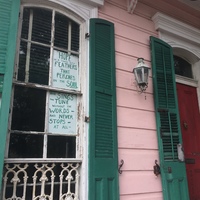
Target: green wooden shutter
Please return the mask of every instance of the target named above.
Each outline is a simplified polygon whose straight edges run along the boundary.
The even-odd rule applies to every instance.
[[[186,174],[185,163],[180,161],[178,158],[177,144],[182,144],[182,141],[179,116],[176,89],[173,55],[171,46],[159,39],[158,38],[150,37],[151,46],[152,64],[153,79],[155,108],[158,140],[160,160],[164,199],[167,200],[189,200]]]
[[[2,172],[4,160],[4,154],[6,139],[8,124],[8,119],[10,103],[11,90],[12,82],[12,78],[14,66],[14,62],[16,47],[17,30],[18,24],[19,9],[20,5],[20,0],[0,0],[0,95],[1,99],[0,112],[0,181],[2,178]],[[1,181],[0,182],[0,189],[1,187]]]
[[[115,200],[119,199],[118,180],[118,161],[117,136],[116,113],[116,91],[115,68],[115,58],[114,35],[114,25],[107,21],[100,19],[91,19],[90,22],[90,111],[89,134],[89,200]]]

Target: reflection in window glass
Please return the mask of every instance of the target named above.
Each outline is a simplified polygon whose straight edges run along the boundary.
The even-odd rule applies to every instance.
[[[79,51],[79,25],[75,23],[73,23],[72,26],[72,36],[71,45],[71,49],[74,51]]]
[[[50,44],[51,40],[51,31],[52,17],[52,12],[48,10],[40,9],[36,8],[31,10],[33,10],[33,18],[32,35],[32,40],[35,41],[47,44]]]
[[[30,55],[30,60],[27,65],[27,43],[25,42],[21,42],[20,47],[19,63],[18,76],[18,80],[23,81],[27,80],[27,82],[30,82],[35,83],[48,85],[49,75],[49,64],[50,48],[32,44],[31,46]]]
[[[54,43],[55,47],[59,47],[64,49],[76,51],[78,52],[79,50],[79,25],[68,18],[66,16],[56,13],[55,20],[55,38]],[[70,44],[72,45],[68,46],[69,43],[68,39],[68,37],[72,38],[71,39]]]
[[[18,76],[18,80],[21,81],[25,81],[25,70],[26,64],[27,48],[27,43],[25,42],[21,42],[20,46],[19,57],[19,61]]]
[[[15,86],[14,97],[13,107],[12,124],[12,130],[33,131],[40,131],[40,132],[44,131],[45,108],[46,100],[46,91],[36,89],[28,88],[17,86]]]
[[[24,9],[23,12],[23,23],[21,35],[21,38],[26,39],[28,39],[28,35],[29,23],[30,9]]]
[[[31,44],[31,52],[30,57],[31,55],[30,62],[29,78],[29,82],[43,84],[47,85],[48,84],[49,72],[49,63],[50,49],[46,47]]]
[[[48,140],[47,157],[50,158],[75,158],[76,154],[75,149],[75,137],[63,136],[48,136]]]
[[[39,135],[23,134],[17,134],[13,133],[10,137],[9,152],[9,157],[12,158],[42,158],[43,150],[43,135]]]
[[[69,23],[69,19],[66,17],[60,14],[56,14],[55,19],[55,37],[54,44],[57,48],[58,47],[66,49],[68,48],[68,33]]]
[[[192,72],[192,68],[190,63],[180,57],[176,56],[174,56],[174,60],[175,74],[186,77],[191,78],[193,78]]]

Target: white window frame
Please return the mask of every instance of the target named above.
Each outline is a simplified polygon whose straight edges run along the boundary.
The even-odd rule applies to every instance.
[[[200,33],[200,29],[198,29],[181,21],[178,20],[159,12],[152,17],[153,23],[154,21],[155,28],[158,32],[158,34],[159,38],[166,42],[170,45],[172,46],[174,55],[184,58],[187,61],[192,65],[192,70],[194,78],[194,79],[183,77],[176,75],[176,82],[192,86],[197,88],[197,91],[199,107],[200,109],[200,39],[199,41]]]

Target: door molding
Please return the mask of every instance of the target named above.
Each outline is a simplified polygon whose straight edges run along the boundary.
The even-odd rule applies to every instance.
[[[198,81],[190,78],[185,77],[178,75],[176,75],[175,79],[176,77],[176,83],[178,83],[191,86],[194,87],[196,87],[197,89],[198,85]]]
[[[184,84],[189,85],[196,87],[197,87],[197,92],[199,108],[200,108],[200,46],[199,48],[200,42],[199,37],[200,33],[200,29],[198,29],[190,25],[171,17],[159,12],[157,12],[152,18],[153,23],[154,21],[155,28],[158,32],[159,38],[161,39],[170,45],[173,49],[173,54],[177,56],[181,57],[186,60],[192,65],[192,69],[194,78],[193,80],[190,80],[184,77],[180,77],[182,78],[176,76],[176,81]]]
[[[162,13],[157,12],[152,18],[153,21],[155,25],[155,29],[159,32],[159,38],[163,40],[173,47],[178,47],[184,49],[186,49],[195,55],[196,55],[196,57],[200,58],[200,53],[199,49],[200,39],[199,41],[200,30],[192,26],[181,21],[177,20]]]

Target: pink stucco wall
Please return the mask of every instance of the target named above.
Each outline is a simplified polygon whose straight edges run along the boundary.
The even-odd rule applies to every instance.
[[[127,0],[106,0],[104,6],[99,11],[99,17],[110,21],[115,24],[115,36],[116,58],[117,93],[118,136],[119,162],[122,158],[124,160],[124,164],[122,168],[123,172],[119,177],[120,185],[120,200],[159,200],[163,199],[162,194],[161,177],[156,177],[153,173],[153,166],[156,159],[159,159],[158,150],[154,107],[152,81],[152,75],[150,74],[149,86],[145,94],[139,94],[136,87],[132,71],[137,64],[137,57],[143,57],[147,65],[151,66],[149,39],[149,36],[158,36],[151,18],[157,11],[165,13],[189,23],[194,26],[200,26],[194,21],[196,17],[182,10],[183,9],[188,10],[183,4],[179,5],[177,0],[170,3],[165,0],[156,0],[152,1],[146,0],[142,0],[138,1],[136,8],[133,14],[127,12]]]

